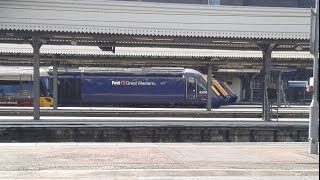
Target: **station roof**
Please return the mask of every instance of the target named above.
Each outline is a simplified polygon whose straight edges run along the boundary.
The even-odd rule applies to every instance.
[[[217,48],[232,47],[236,49],[254,47],[243,42],[247,39],[263,42],[276,40],[290,44],[300,43],[308,46],[310,19],[310,10],[299,8],[236,7],[228,6],[220,6],[154,3],[101,0],[2,0],[0,4],[0,41],[18,43],[27,42],[33,32],[38,32],[47,44],[68,44],[75,42],[79,45],[110,46],[148,46],[205,48],[212,47]],[[284,49],[289,47],[277,46]]]
[[[211,58],[218,57],[243,58],[262,58],[262,51],[251,51],[229,50],[200,49],[193,49],[171,48],[154,48],[132,47],[118,47],[114,53],[109,51],[102,51],[99,47],[93,46],[79,46],[65,45],[61,46],[57,45],[43,45],[40,50],[40,54],[48,54],[69,55],[86,56],[90,55],[95,56],[111,56],[115,57],[120,56],[134,56],[151,57],[149,56],[158,57],[207,57]],[[32,46],[28,44],[0,44],[0,54],[6,53],[25,54],[32,54],[33,50]],[[313,57],[309,52],[303,51],[273,51],[272,54],[272,58],[292,59],[312,59]]]
[[[44,66],[50,66],[55,61],[60,63],[60,66],[78,66],[121,67],[135,67],[158,66],[191,67],[204,67],[210,64],[220,68],[230,68],[234,69],[243,68],[249,68],[253,67],[258,68],[262,68],[262,51],[219,50],[205,49],[190,49],[168,48],[153,48],[131,47],[117,47],[115,53],[103,51],[95,46],[70,46],[47,45],[43,45],[40,50],[41,54],[41,64]],[[0,64],[5,65],[32,65],[32,53],[33,51],[31,45],[25,44],[0,44]],[[286,51],[274,51],[272,54],[272,61],[273,65],[284,67],[312,67],[313,57],[309,52],[301,51],[296,51],[292,52]]]
[[[172,36],[220,37],[241,38],[259,38],[282,39],[309,39],[310,10],[306,9],[281,8],[243,7],[214,6],[153,3],[140,3],[124,1],[92,0],[93,1],[81,0],[18,0],[0,1],[1,13],[0,28],[4,30],[17,30],[36,31],[59,32],[74,32],[91,33],[114,34],[146,35],[159,36],[167,35]]]

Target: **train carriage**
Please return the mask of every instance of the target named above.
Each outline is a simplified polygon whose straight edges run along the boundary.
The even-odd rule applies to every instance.
[[[5,66],[0,66],[0,106],[33,106],[33,67],[27,67]],[[40,70],[40,106],[44,107],[48,107],[53,106],[53,99],[50,92],[48,88],[49,79],[48,74],[45,70],[41,69]]]
[[[234,103],[237,99],[238,98],[237,96],[228,85],[224,82],[220,80],[218,80],[214,78],[212,80],[213,89],[214,87],[224,99],[224,104],[230,104]]]
[[[233,103],[237,101],[236,100],[238,99],[238,97],[235,93],[227,84],[227,83],[220,80],[217,80],[218,82],[226,92],[228,97],[229,97],[228,100],[229,103]]]
[[[147,105],[150,106],[157,106],[161,105],[173,107],[174,106],[190,106],[205,107],[207,98],[207,93],[206,82],[201,73],[193,69],[175,68],[80,68],[78,69],[59,69],[58,74],[58,79],[59,83],[58,88],[58,102],[60,106],[105,106],[110,105],[133,106]],[[212,100],[212,107],[217,108],[221,106],[223,99],[210,89]],[[52,76],[52,70],[48,73]]]

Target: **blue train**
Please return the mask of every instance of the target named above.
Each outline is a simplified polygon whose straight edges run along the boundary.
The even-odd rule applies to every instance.
[[[215,88],[217,92],[220,96],[224,98],[224,104],[230,104],[234,103],[237,99],[238,98],[237,96],[228,85],[224,82],[220,80],[214,79],[213,77],[212,82],[213,88]]]
[[[218,82],[226,92],[227,94],[226,98],[228,99],[228,103],[230,104],[235,103],[238,97],[233,91],[227,84],[227,83],[220,80],[217,80]]]
[[[59,68],[58,77],[58,104],[61,106],[104,106],[109,105],[132,106],[142,106],[140,105],[157,106],[162,105],[171,107],[176,106],[188,106],[205,107],[207,98],[207,87],[206,82],[201,73],[193,69],[175,68],[154,68],[90,68],[68,69],[63,70]],[[212,96],[212,108],[219,108],[223,103],[224,99],[215,93],[213,89],[210,89],[209,92]],[[52,71],[48,71],[51,78],[51,87],[52,85]]]

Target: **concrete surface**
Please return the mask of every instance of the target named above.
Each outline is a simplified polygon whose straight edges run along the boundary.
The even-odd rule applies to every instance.
[[[318,179],[319,171],[319,156],[308,154],[308,143],[157,143],[152,144],[150,143],[2,143],[0,146],[0,179],[46,179],[59,178],[68,179],[72,178],[77,179],[81,178],[88,179]]]
[[[33,120],[32,117],[0,116],[0,142],[308,142],[308,121],[299,119],[280,119],[276,121],[267,122],[257,118],[183,118],[164,118],[158,117],[154,118],[136,117],[129,117],[125,118],[115,117],[43,117],[39,120]]]
[[[76,116],[89,117],[87,116],[96,117],[164,117],[203,118],[260,118],[261,120],[262,110],[261,106],[251,105],[226,105],[228,106],[223,106],[218,109],[212,109],[212,111],[208,111],[204,108],[143,108],[121,107],[59,107],[57,111],[47,107],[41,108],[41,116]],[[309,116],[309,106],[294,106],[292,107],[283,107],[279,108],[279,113],[277,116],[277,111],[273,108],[273,118],[302,118],[307,119]],[[0,116],[32,116],[32,107],[0,107]]]

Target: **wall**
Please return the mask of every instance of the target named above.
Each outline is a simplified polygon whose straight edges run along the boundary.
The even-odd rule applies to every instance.
[[[236,125],[230,126],[225,125],[220,127],[209,126],[197,127],[184,126],[170,127],[163,126],[159,127],[127,127],[123,126],[119,127],[59,127],[55,126],[49,127],[0,127],[0,142],[307,142],[308,136],[308,125],[300,126],[291,125],[283,127],[266,125],[262,127],[261,125],[256,126],[244,127],[240,124]]]

